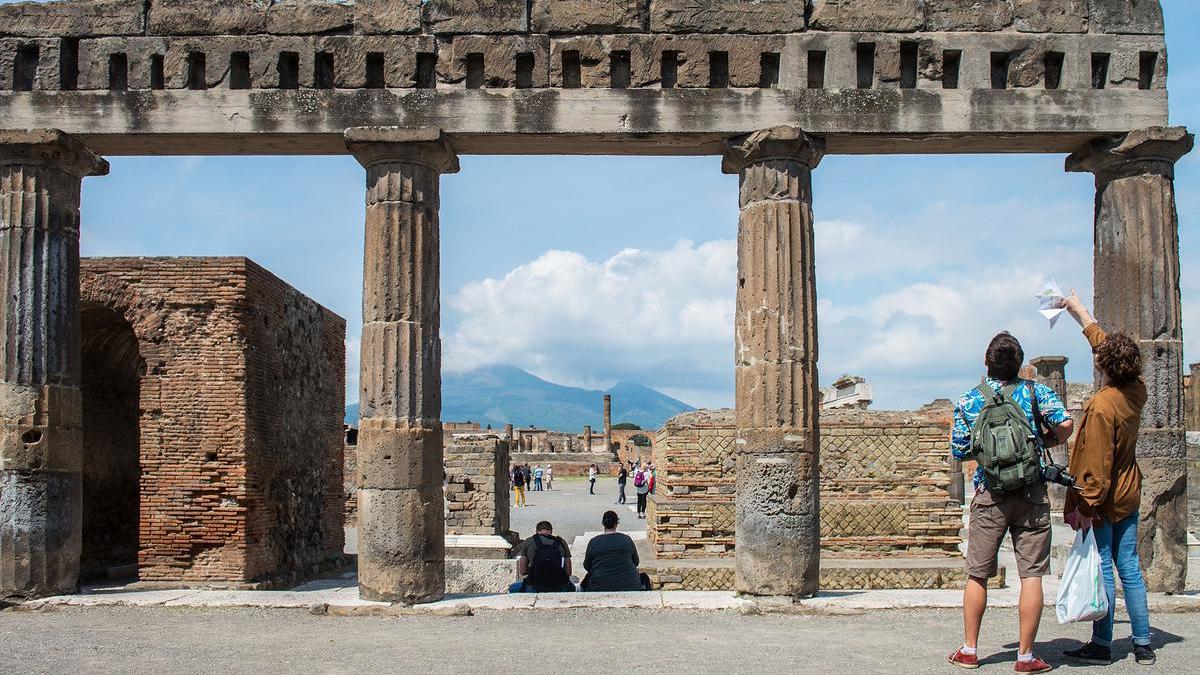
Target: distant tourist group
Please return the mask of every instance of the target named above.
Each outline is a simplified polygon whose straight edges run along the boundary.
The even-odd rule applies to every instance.
[[[1116,604],[1114,573],[1119,575],[1131,627],[1134,659],[1141,664],[1154,664],[1146,588],[1139,562],[1137,535],[1142,476],[1135,458],[1141,415],[1148,399],[1139,347],[1128,335],[1104,332],[1074,293],[1060,303],[1081,326],[1093,352],[1095,369],[1102,375],[1102,386],[1085,406],[1077,424],[1052,388],[1019,377],[1025,357],[1018,339],[1005,332],[995,336],[985,352],[986,380],[960,398],[953,417],[952,456],[977,461],[968,529],[966,559],[968,579],[963,601],[965,643],[948,657],[951,664],[970,669],[979,668],[978,639],[987,603],[988,581],[998,573],[998,553],[1005,536],[1011,536],[1020,582],[1018,651],[1014,671],[1021,673],[1045,673],[1053,668],[1033,653],[1044,605],[1042,578],[1050,573],[1051,515],[1047,482],[1058,483],[1068,487],[1064,515],[1069,526],[1094,538],[1100,564],[1089,584],[1093,610],[1075,618],[1063,618],[1060,593],[1060,621],[1093,620],[1090,641],[1063,654],[1080,663],[1107,665],[1112,662],[1114,611]],[[1055,466],[1045,448],[1065,443],[1075,434],[1068,467]]]
[[[522,507],[526,505],[526,491],[540,491],[553,489],[553,468],[549,464],[544,468],[536,464],[532,468],[527,464],[522,465],[518,464],[512,467],[510,471],[510,481],[514,494],[514,506]]]

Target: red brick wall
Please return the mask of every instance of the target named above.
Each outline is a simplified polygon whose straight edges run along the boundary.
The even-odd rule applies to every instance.
[[[141,385],[140,453],[142,470],[138,565],[142,581],[244,582],[288,575],[341,543],[340,510],[330,515],[323,499],[317,516],[307,513],[299,518],[319,518],[321,524],[307,527],[309,532],[336,530],[336,535],[322,536],[307,549],[280,556],[278,544],[266,544],[280,504],[294,504],[314,489],[324,495],[327,481],[340,486],[341,414],[334,418],[327,411],[343,405],[343,349],[344,322],[321,309],[321,338],[307,355],[328,360],[319,370],[336,373],[318,392],[288,406],[264,404],[264,399],[285,399],[296,392],[286,384],[297,375],[285,369],[270,369],[268,351],[284,346],[288,339],[275,337],[262,323],[268,302],[283,302],[284,291],[266,292],[266,273],[244,258],[110,258],[83,260],[81,280],[82,302],[106,306],[120,313],[133,328],[144,364]],[[329,480],[306,485],[301,464],[309,463],[315,451],[287,456],[300,443],[294,439],[326,423],[336,432],[314,440],[313,446],[333,441],[334,447],[325,447],[316,473],[332,472]],[[272,447],[264,442],[276,424],[286,427],[299,416],[302,429],[286,435]],[[318,316],[314,304],[298,295],[292,302],[309,306],[309,316]],[[262,414],[279,416],[279,420],[263,421]],[[313,402],[324,397],[337,398],[317,405]],[[312,340],[312,331],[297,339]]]

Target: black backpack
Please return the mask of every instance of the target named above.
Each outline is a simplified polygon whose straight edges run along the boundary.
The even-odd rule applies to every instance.
[[[534,540],[536,547],[530,567],[528,579],[539,591],[546,592],[559,589],[568,583],[569,579],[564,568],[564,559],[560,542],[557,538],[540,535],[536,535]]]

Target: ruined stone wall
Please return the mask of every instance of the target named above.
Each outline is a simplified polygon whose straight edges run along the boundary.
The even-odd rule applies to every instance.
[[[821,492],[822,544],[824,555],[834,557],[882,557],[899,555],[929,557],[956,555],[961,525],[961,507],[949,496],[952,471],[948,449],[952,410],[946,404],[911,412],[853,411],[826,411],[821,418]],[[734,549],[734,502],[736,487],[733,412],[726,410],[688,413],[670,420],[658,434],[655,457],[661,490],[651,501],[649,538],[659,558],[731,557]]]
[[[1200,537],[1200,432],[1188,432],[1187,436],[1188,506],[1188,531],[1195,535]]]
[[[1200,432],[1200,363],[1190,365],[1190,374],[1185,377],[1185,395],[1186,427],[1189,432]]]
[[[347,443],[344,447],[343,474],[343,519],[345,527],[357,527],[357,513],[358,491],[356,479],[357,471],[357,445],[351,445]]]
[[[331,535],[324,545],[340,547],[340,468],[331,467],[331,440],[341,445],[341,355],[341,321],[297,296],[287,300],[282,282],[264,283],[264,271],[243,258],[103,258],[82,261],[81,306],[111,309],[132,327],[141,363],[139,436],[141,472],[138,572],[140,580],[164,582],[248,582],[293,575],[310,561],[314,547],[306,548],[298,532],[330,528],[333,518],[310,522],[331,503],[337,507],[337,541]],[[278,332],[306,313],[318,325],[300,333]],[[296,505],[315,489],[315,512]],[[315,391],[300,394],[290,378],[299,378]],[[332,502],[322,492],[331,482],[337,489]],[[327,425],[338,433],[317,438],[321,426]],[[284,364],[288,359],[315,360],[307,364]],[[313,376],[304,376],[297,368],[312,368]],[[312,340],[307,346],[294,344],[293,339]],[[296,512],[283,516],[280,509],[295,507]],[[325,383],[314,383],[317,371]],[[303,438],[312,431],[311,444]]]
[[[345,321],[251,261],[246,261],[247,295],[243,309],[247,336],[246,355],[247,480],[258,489],[250,492],[247,519],[249,546],[246,574],[249,579],[270,578],[284,572],[300,574],[341,558],[343,547],[343,425],[345,398]]]
[[[505,535],[510,529],[510,514],[509,443],[501,439],[480,437],[475,439],[460,439],[458,443],[447,448],[445,457],[447,482],[445,493],[447,505],[446,535]]]

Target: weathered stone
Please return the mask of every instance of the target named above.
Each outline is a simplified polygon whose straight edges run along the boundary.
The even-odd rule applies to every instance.
[[[1011,25],[1013,21],[1013,11],[1009,0],[925,0],[927,23],[926,28],[931,31],[1000,31]]]
[[[810,27],[817,30],[864,32],[913,32],[921,29],[925,22],[925,16],[921,0],[875,0],[865,2],[861,0],[818,0],[810,20]]]
[[[438,601],[445,595],[444,523],[441,486],[437,484],[422,490],[386,490],[364,489],[359,492],[358,566],[360,595],[363,599],[411,604]]]
[[[650,28],[652,32],[681,33],[761,33],[765,34],[799,32],[804,31],[807,0],[759,0],[755,2],[745,2],[741,0],[655,0],[651,4]]]
[[[1139,549],[1145,563],[1148,585],[1154,591],[1181,592],[1185,567],[1181,561],[1186,554],[1185,438],[1183,425],[1182,380],[1183,374],[1178,227],[1173,180],[1175,162],[1193,148],[1194,137],[1178,127],[1137,130],[1119,139],[1098,141],[1067,158],[1067,170],[1094,172],[1097,180],[1095,273],[1096,318],[1107,331],[1125,333],[1140,343],[1149,398],[1143,416],[1137,454],[1148,459],[1141,469],[1150,477],[1143,483]]]
[[[357,471],[357,484],[359,488],[395,490],[400,489],[415,489],[440,483],[443,475],[443,468],[441,460],[441,432],[419,428],[377,429],[364,425],[359,432]]]
[[[816,593],[819,579],[819,521],[817,469],[819,463],[816,310],[811,174],[825,152],[824,142],[792,127],[780,127],[733,139],[726,144],[723,171],[741,174],[735,343],[737,430],[737,523],[736,562],[738,591],[754,594],[804,596]]]
[[[425,6],[425,16],[431,31],[437,35],[456,34],[487,34],[524,33],[529,27],[528,4],[527,0],[430,0]]]
[[[439,80],[443,83],[477,87],[504,88],[522,87],[529,88],[544,88],[548,86],[550,49],[548,37],[543,35],[523,36],[460,36],[449,39],[449,45],[440,50],[438,62]],[[468,60],[479,54],[483,63],[482,80],[472,83],[468,74]],[[529,71],[523,75],[519,73],[518,60],[519,55],[527,55],[531,59]]]
[[[454,443],[446,449],[446,472],[447,494],[463,495],[464,508],[450,515],[446,525],[447,534],[506,536],[510,528],[510,448],[508,441],[493,438]]]
[[[356,29],[360,32],[368,34],[413,33],[421,32],[423,0],[354,0],[354,20]]]
[[[1160,35],[1164,33],[1164,22],[1162,9],[1159,0],[1088,0],[1090,21],[1093,30],[1104,33]]]
[[[488,559],[462,559],[448,558],[446,562],[445,572],[446,578],[446,592],[450,594],[498,594],[507,593],[510,585],[517,580],[517,561],[513,559],[492,560]]]
[[[532,0],[531,30],[536,33],[562,34],[638,32],[647,28],[649,0]]]
[[[1014,24],[1018,31],[1036,33],[1082,33],[1088,30],[1088,13],[1087,0],[1013,0],[1014,14]]]
[[[0,35],[40,37],[84,37],[130,35],[140,34],[144,27],[144,3],[127,0],[76,0],[71,2],[20,2],[0,5]]]
[[[1046,71],[1045,65],[1046,59],[1046,49],[1039,44],[1032,44],[1023,49],[1012,53],[1009,67],[1007,84],[1009,88],[1017,89],[1022,88],[1036,88],[1044,86]]]
[[[0,459],[0,596],[30,597],[71,590],[77,582],[82,531],[81,488],[82,445],[80,432],[79,213],[81,179],[86,176],[107,174],[108,164],[75,139],[55,130],[0,131],[0,259],[8,261],[0,278],[5,290],[0,300],[0,409],[7,413],[0,429]]]
[[[239,35],[265,32],[267,24],[267,13],[272,0],[151,0],[147,24],[147,33],[151,35]]]
[[[266,32],[279,35],[304,34],[316,34],[339,30],[348,30],[354,23],[354,3],[332,0],[273,0],[266,14]]]

